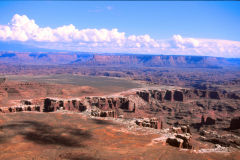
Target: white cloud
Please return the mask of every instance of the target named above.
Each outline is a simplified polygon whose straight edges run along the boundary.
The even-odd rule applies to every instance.
[[[21,41],[25,43],[30,43],[40,47],[56,49],[88,51],[97,52],[117,52],[140,53],[163,54],[172,54],[201,55],[206,56],[229,57],[240,57],[240,42],[236,41],[222,40],[189,38],[185,38],[180,35],[174,35],[170,40],[156,40],[152,38],[148,34],[142,35],[133,35],[127,36],[125,32],[121,32],[115,28],[110,30],[106,29],[77,29],[73,24],[61,26],[57,28],[46,27],[42,28],[37,25],[34,20],[30,19],[25,15],[21,15],[15,14],[8,25],[0,25],[0,41]]]
[[[194,48],[199,46],[199,41],[197,39],[189,38],[184,38],[180,35],[174,35],[172,39],[172,43],[174,47],[185,49],[183,48]]]

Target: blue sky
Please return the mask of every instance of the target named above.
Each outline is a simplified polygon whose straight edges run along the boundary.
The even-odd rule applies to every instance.
[[[24,1],[22,2],[7,1],[0,3],[0,20],[1,24],[7,24],[14,14],[26,14],[29,18],[34,19],[39,26],[44,27],[49,26],[53,28],[64,25],[73,24],[78,28],[106,28],[108,29],[117,28],[121,31],[131,34],[149,34],[152,38],[163,39],[168,38],[175,34],[180,34],[187,37],[223,39],[234,40],[240,41],[240,3],[238,2],[187,2],[148,2],[142,1],[136,2],[132,1],[120,2],[75,2],[77,1],[65,2],[60,1],[40,2],[35,1],[29,2]]]
[[[0,2],[0,25],[7,26],[15,14],[21,15],[26,15],[30,20],[34,20],[37,25],[41,28],[49,27],[53,29],[66,25],[72,24],[77,30],[88,29],[105,29],[109,31],[115,28],[121,33],[124,32],[126,37],[133,35],[139,36],[142,35],[148,35],[159,43],[165,40],[171,44],[175,44],[172,49],[179,47],[174,40],[180,41],[187,44],[185,46],[179,48],[189,48],[189,46],[200,46],[198,45],[191,45],[191,40],[186,40],[183,38],[209,39],[240,41],[240,2],[229,2],[225,1],[221,2],[209,2],[205,1],[199,2],[180,2],[176,1],[170,2],[156,2],[152,1],[148,2],[144,1],[104,2],[89,2],[73,1],[69,2],[61,1],[55,1],[43,2],[35,1],[29,2],[25,1],[21,2],[13,1],[7,1],[3,2]],[[165,43],[161,43],[161,46],[166,46]],[[11,40],[11,38],[6,38],[3,40]],[[24,42],[29,43],[29,40],[24,40]],[[105,51],[102,47],[99,51]],[[139,39],[140,46],[147,46],[141,44]],[[180,35],[174,38],[173,35]],[[41,45],[46,46],[42,41]],[[70,49],[74,50],[74,46]],[[117,52],[115,49],[111,51]],[[125,50],[119,50],[120,52]],[[153,53],[157,51],[155,49]]]

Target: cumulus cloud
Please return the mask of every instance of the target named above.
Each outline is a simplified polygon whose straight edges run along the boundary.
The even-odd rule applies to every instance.
[[[185,49],[183,48],[194,48],[199,46],[199,41],[195,39],[191,38],[184,38],[180,35],[174,35],[172,39],[172,41],[173,47]]]
[[[167,40],[158,40],[151,38],[149,34],[141,35],[131,35],[127,36],[126,32],[121,32],[114,28],[110,30],[106,29],[77,29],[73,24],[61,26],[57,28],[43,27],[39,27],[34,20],[30,19],[25,15],[21,15],[15,14],[8,25],[0,25],[0,41],[20,41],[26,43],[30,43],[40,47],[55,49],[87,51],[96,52],[116,52],[139,53],[164,54],[177,54],[210,56],[225,57],[240,57],[240,42],[236,41],[207,39],[187,38],[177,35],[173,35],[173,37]]]

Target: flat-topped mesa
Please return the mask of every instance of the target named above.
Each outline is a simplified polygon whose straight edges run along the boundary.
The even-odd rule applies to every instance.
[[[151,98],[156,100],[160,102],[182,102],[188,100],[205,99],[203,98],[210,99],[214,99],[218,100],[224,98],[236,99],[240,99],[240,97],[234,93],[229,93],[217,91],[204,90],[194,89],[175,89],[171,90],[144,90],[138,91],[135,93],[145,101],[148,102],[150,102]]]
[[[44,99],[43,112],[53,112],[57,110],[67,110],[79,112],[82,112],[88,109],[88,108],[92,110],[91,114],[93,115],[91,116],[106,117],[118,117],[119,114],[120,116],[120,112],[135,112],[135,104],[126,97],[87,97],[76,100],[77,99],[71,100],[60,100],[48,98]],[[94,110],[98,109],[97,110],[97,111]]]
[[[141,98],[147,102],[149,102],[151,97],[152,98],[158,100],[159,102],[170,101],[184,101],[185,98],[187,98],[184,94],[184,90],[145,90],[141,91],[138,91],[135,93],[141,97]]]
[[[31,101],[32,100],[21,100],[19,104],[14,106],[8,107],[2,107],[0,108],[0,112],[5,113],[12,113],[16,112],[29,111],[35,111],[39,112],[41,111],[41,107],[38,105],[33,104]]]
[[[94,106],[102,110],[115,110],[122,109],[123,111],[134,112],[135,110],[135,103],[131,101],[126,97],[86,97],[87,100],[90,106]]]
[[[16,112],[29,111],[35,111],[40,112],[41,110],[40,106],[36,105],[23,105],[21,106],[16,106],[8,107],[4,107],[0,108],[0,112],[5,113],[12,113]]]
[[[180,89],[162,89],[140,90],[135,92],[128,95],[124,97],[123,96],[111,97],[87,97],[76,100],[58,100],[50,98],[44,99],[44,105],[35,109],[33,103],[28,100],[22,100],[21,102],[23,106],[30,106],[28,110],[34,111],[35,110],[39,110],[45,112],[52,112],[61,109],[65,110],[78,111],[82,112],[87,109],[87,105],[82,102],[87,101],[88,106],[94,106],[102,110],[116,110],[119,115],[118,110],[120,109],[125,112],[131,112],[135,113],[136,109],[138,109],[139,105],[138,100],[130,98],[130,96],[138,96],[146,102],[150,104],[154,101],[162,103],[168,102],[166,103],[173,102],[184,102],[188,100],[192,100],[209,99],[217,100],[225,98],[232,99],[240,99],[240,96],[235,93],[229,93],[225,92],[194,89]],[[10,109],[12,112],[16,110],[14,109]],[[18,110],[22,110],[20,109],[15,109]]]
[[[43,113],[44,112],[53,112],[57,110],[66,110],[75,111],[79,111],[81,112],[86,110],[87,108],[82,102],[82,100],[58,100],[48,98],[44,99]]]

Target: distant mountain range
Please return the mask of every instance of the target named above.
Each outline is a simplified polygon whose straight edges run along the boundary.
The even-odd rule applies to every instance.
[[[132,67],[142,66],[155,67],[193,67],[216,68],[233,66],[240,67],[240,58],[225,58],[213,57],[195,56],[173,55],[148,55],[126,54],[97,54],[81,52],[20,52],[0,52],[0,63],[9,64],[35,65],[57,65],[68,64],[81,65],[104,66],[122,66],[127,67],[125,66]]]
[[[155,55],[131,54],[109,53],[104,54],[83,52],[78,52],[62,51],[49,49],[39,48],[17,42],[0,42],[0,63],[3,64],[39,65],[60,65],[65,64],[82,65],[105,66],[120,66],[135,67],[139,66],[158,67],[199,67],[216,68],[230,66],[235,66],[240,67],[240,58],[225,58],[213,57],[195,56],[173,55]]]

